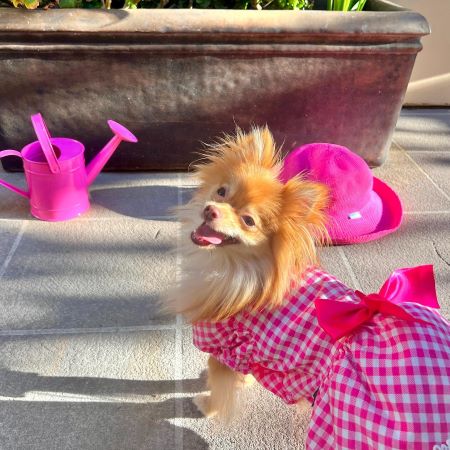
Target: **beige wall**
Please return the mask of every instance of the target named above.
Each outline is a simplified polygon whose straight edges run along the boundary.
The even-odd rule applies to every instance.
[[[406,95],[405,104],[410,105],[450,105],[450,0],[392,0],[393,2],[422,14],[427,20],[431,28],[431,35],[422,39],[423,49],[418,55]]]

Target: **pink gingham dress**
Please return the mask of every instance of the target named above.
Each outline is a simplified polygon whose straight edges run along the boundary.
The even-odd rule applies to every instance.
[[[297,285],[293,284],[284,305],[277,309],[250,313],[244,312],[224,321],[214,323],[198,322],[193,327],[194,345],[236,371],[246,374],[250,373],[266,388],[291,405],[304,397],[314,403],[306,444],[308,449],[385,450],[437,450],[450,438],[450,324],[432,308],[413,303],[401,303],[401,308],[419,321],[409,321],[380,313],[374,315],[354,332],[335,340],[318,323],[315,299],[357,303],[361,301],[354,291],[320,269],[310,268]]]

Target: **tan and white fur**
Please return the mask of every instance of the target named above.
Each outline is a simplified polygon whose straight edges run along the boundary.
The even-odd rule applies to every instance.
[[[191,201],[176,210],[181,224],[181,238],[180,249],[182,256],[181,273],[178,284],[168,299],[173,310],[182,314],[190,322],[224,320],[244,310],[255,310],[280,306],[293,276],[300,274],[306,267],[317,263],[316,242],[326,240],[324,209],[328,203],[327,189],[322,185],[296,176],[284,184],[278,179],[282,162],[270,131],[266,128],[253,128],[248,135],[238,130],[235,136],[227,136],[206,151],[203,162],[194,167],[200,184]],[[235,392],[249,380],[211,357],[208,363],[208,386],[211,391],[210,396],[197,397],[196,403],[206,416],[218,413],[225,421],[234,416]]]

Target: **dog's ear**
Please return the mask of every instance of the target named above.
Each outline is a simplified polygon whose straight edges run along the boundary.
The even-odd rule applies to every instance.
[[[291,231],[296,232],[295,227],[300,227],[302,231],[305,226],[316,240],[324,237],[326,220],[326,216],[325,211],[329,203],[329,191],[327,186],[317,182],[306,180],[299,175],[288,180],[283,187],[282,195],[283,199],[282,214],[283,216],[281,224],[286,223],[292,224]],[[285,217],[287,221],[283,220]]]
[[[275,264],[275,275],[272,286],[280,302],[288,287],[292,274],[299,274],[308,266],[317,264],[316,244],[323,244],[327,242],[326,221],[325,209],[328,203],[328,190],[325,185],[305,180],[300,177],[294,177],[283,186],[282,195],[282,207],[277,230],[272,239],[272,248]]]

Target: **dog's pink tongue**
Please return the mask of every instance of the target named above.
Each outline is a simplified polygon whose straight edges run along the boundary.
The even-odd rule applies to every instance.
[[[217,232],[204,223],[195,231],[196,235],[202,239],[214,245],[218,245],[222,243],[224,235],[221,233]]]

